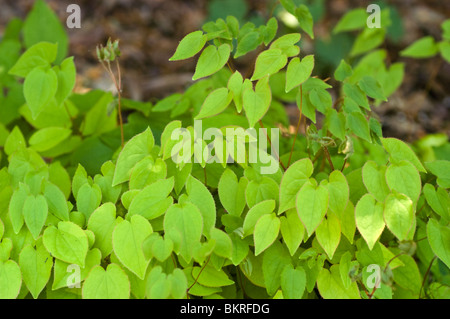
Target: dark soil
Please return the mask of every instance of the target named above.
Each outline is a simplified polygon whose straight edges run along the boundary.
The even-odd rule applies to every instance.
[[[168,62],[169,58],[174,52],[179,40],[188,33],[198,29],[208,17],[209,0],[114,0],[102,1],[80,0],[46,0],[64,23],[67,18],[66,7],[73,3],[80,5],[82,12],[82,29],[68,29],[70,40],[70,49],[69,54],[74,56],[79,74],[77,90],[81,91],[87,88],[111,88],[111,82],[96,60],[95,48],[98,44],[105,43],[108,38],[120,39],[122,54],[121,61],[124,85],[124,95],[129,98],[148,101],[156,101],[189,85],[195,66],[195,59],[178,62]],[[388,41],[385,46],[391,62],[398,61],[406,63],[405,79],[400,89],[386,102],[375,109],[382,123],[385,136],[393,136],[412,142],[430,133],[442,132],[450,136],[450,65],[439,57],[422,60],[399,58],[399,52],[420,37],[430,34],[440,41],[440,24],[450,17],[450,1],[426,0],[386,1],[396,7],[400,14],[405,32],[403,37],[397,42]],[[315,25],[316,37],[326,36],[342,15],[352,8],[366,7],[369,2],[361,0],[334,0],[325,2],[327,7],[325,17]],[[33,4],[34,0],[2,0],[0,12],[0,35],[8,21],[14,17],[24,18]],[[268,0],[247,0],[249,13],[266,17],[274,2]],[[243,65],[253,63],[251,58],[243,61]],[[292,121],[296,122],[294,111]]]

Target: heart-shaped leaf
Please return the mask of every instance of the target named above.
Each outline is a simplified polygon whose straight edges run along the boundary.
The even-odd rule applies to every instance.
[[[288,92],[305,82],[311,75],[314,68],[314,56],[312,55],[305,56],[300,62],[300,58],[297,57],[292,59],[289,63],[286,74],[286,86],[285,91]]]
[[[365,240],[370,250],[372,250],[375,244],[383,231],[385,227],[385,223],[383,218],[383,214],[384,208],[382,202],[378,202],[373,195],[369,194],[365,194],[359,201],[356,206],[355,213],[356,224],[358,229],[362,236]]]
[[[21,287],[22,281],[21,271],[17,263],[11,260],[4,262],[0,260],[0,299],[15,299],[18,295]]]
[[[116,264],[109,264],[106,271],[100,266],[94,267],[85,281],[82,288],[82,295],[84,299],[128,299],[130,295],[130,282],[125,272]]]
[[[130,221],[125,220],[115,226],[112,237],[113,250],[120,262],[132,272],[137,275],[140,279],[144,279],[147,267],[150,260],[145,257],[142,246],[144,241],[153,231],[151,226],[147,219],[139,215],[135,215],[130,218]]]
[[[387,226],[392,233],[400,240],[404,240],[408,239],[408,235],[415,229],[412,229],[415,219],[413,205],[413,201],[407,196],[403,194],[393,191],[386,199],[385,203],[384,214],[384,219]]]
[[[246,89],[243,94],[243,105],[250,127],[254,127],[257,122],[265,115],[269,108],[272,99],[272,95],[270,87],[268,83],[268,77],[264,77],[258,81],[254,90],[251,88]]]
[[[58,228],[51,226],[44,231],[43,238],[43,243],[48,252],[52,253],[52,256],[70,264],[76,264],[82,267],[84,267],[89,244],[88,243],[88,238],[85,232],[77,225],[71,222],[64,221],[58,223]]]
[[[310,182],[306,182],[301,188],[297,195],[296,204],[297,212],[299,217],[306,229],[308,237],[312,235],[315,230],[321,223],[327,211],[329,199],[328,189],[322,185],[317,186]]]

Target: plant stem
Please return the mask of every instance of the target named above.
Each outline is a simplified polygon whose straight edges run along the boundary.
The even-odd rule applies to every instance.
[[[335,170],[327,147],[325,146],[323,147],[324,153],[329,163],[331,170],[333,171]]]
[[[211,255],[209,255],[207,260],[203,266],[202,267],[197,277],[193,283],[187,290],[187,294],[188,294],[190,289],[196,284],[202,272],[209,262],[211,257]]]
[[[109,72],[112,79],[115,85],[118,95],[118,111],[119,123],[121,134],[121,147],[123,148],[124,144],[124,140],[123,121],[121,109],[121,90],[122,92],[121,83],[121,76],[120,67],[118,61],[116,60],[117,71],[118,73],[119,82],[118,83],[111,68],[109,61],[107,63]]]
[[[346,159],[345,157],[344,162],[342,166],[341,171],[342,173],[345,168],[345,166],[347,162],[347,158]]]
[[[299,118],[298,120],[296,129],[294,139],[291,150],[287,166],[288,167],[290,166],[291,160],[295,145],[297,137],[301,123],[302,115],[303,96],[302,93],[302,86],[301,84],[299,89],[300,93],[300,97],[299,114]]]
[[[422,282],[421,288],[419,294],[419,299],[421,299],[422,291],[425,285],[427,279],[431,270],[431,268],[434,262],[437,258],[437,256],[434,256],[431,261],[427,269]]]

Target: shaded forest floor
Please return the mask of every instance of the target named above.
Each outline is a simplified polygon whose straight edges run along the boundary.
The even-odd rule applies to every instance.
[[[121,64],[123,69],[124,95],[128,98],[145,101],[154,101],[181,90],[190,84],[195,65],[195,59],[178,62],[168,62],[169,58],[174,52],[179,40],[188,33],[199,29],[204,22],[215,15],[208,0],[117,0],[101,1],[79,0],[46,0],[64,22],[67,17],[66,9],[68,4],[77,3],[82,9],[82,29],[68,29],[70,40],[69,54],[74,56],[79,75],[77,89],[90,88],[108,89],[113,85],[95,58],[95,47],[101,43],[105,43],[108,38],[119,39],[122,51]],[[440,40],[440,24],[450,17],[450,1],[438,1],[400,0],[387,2],[396,8],[401,18],[399,29],[403,34],[395,41],[389,40],[384,47],[388,53],[388,60],[405,62],[405,79],[400,89],[385,103],[373,109],[380,117],[385,136],[397,137],[412,142],[430,133],[444,133],[450,136],[450,65],[439,57],[421,60],[399,58],[399,52],[414,41],[428,34]],[[339,19],[350,9],[367,6],[367,1],[357,0],[324,1],[326,7],[324,16],[315,25],[316,38],[327,39]],[[2,0],[0,15],[0,34],[8,21],[13,17],[25,18],[34,1],[30,0]],[[273,4],[271,0],[247,0],[247,4],[242,7],[232,8],[245,19],[251,17],[265,20]],[[252,63],[255,57],[250,54],[238,62],[244,68]],[[297,111],[295,107],[287,107],[293,124],[296,122]],[[306,34],[302,39],[306,42],[304,50],[314,54],[313,42],[309,46]],[[317,74],[324,78],[333,74]]]

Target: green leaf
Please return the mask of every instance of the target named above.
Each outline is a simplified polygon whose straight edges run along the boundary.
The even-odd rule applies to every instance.
[[[212,45],[209,46],[204,49],[198,60],[195,72],[192,78],[194,81],[199,79],[213,74],[219,71],[226,64],[230,56],[231,48],[229,44],[223,44],[218,48]]]
[[[16,262],[12,260],[5,261],[7,262],[0,261],[0,299],[15,299],[18,295],[20,291],[22,282],[22,278],[21,271],[19,267]]]
[[[352,267],[355,262],[353,263],[351,262],[352,256],[351,252],[346,251],[341,257],[339,264],[339,269],[341,277],[342,283],[343,281],[343,286],[347,289],[349,288],[352,282],[352,278],[350,276],[350,271],[352,271]]]
[[[415,167],[408,161],[403,160],[399,162],[391,164],[387,169],[385,174],[387,184],[391,189],[404,194],[408,196],[416,204],[418,200],[421,192],[421,179],[419,173]]]
[[[280,49],[285,56],[290,57],[298,55],[300,51],[299,47],[294,44],[296,44],[300,41],[301,35],[300,33],[290,33],[292,34],[287,34],[280,37],[274,41],[271,45],[269,49]]]
[[[78,196],[78,192],[81,187],[85,184],[90,182],[90,184],[92,183],[90,179],[89,177],[88,179],[87,173],[83,166],[80,164],[78,164],[77,168],[74,175],[73,174],[72,183],[72,192],[75,198]]]
[[[358,83],[358,85],[362,91],[372,98],[384,101],[388,101],[384,94],[383,89],[379,83],[373,77],[369,76],[364,76]]]
[[[324,218],[320,225],[316,228],[316,237],[319,243],[325,251],[331,261],[337,248],[339,244],[341,235],[341,228],[339,220],[335,214],[327,214],[327,218]]]
[[[381,138],[381,141],[384,147],[389,154],[391,162],[397,161],[406,160],[410,162],[421,172],[427,173],[424,167],[414,152],[407,144],[402,141],[398,139],[392,138]]]
[[[345,209],[347,205],[349,198],[349,187],[346,178],[340,171],[336,170],[330,174],[329,178],[329,182],[327,186],[329,194],[329,205],[328,207],[329,211],[333,212],[337,214],[341,214]]]
[[[333,103],[332,100],[330,93],[323,89],[313,89],[309,91],[309,99],[312,105],[319,111],[323,114],[327,114],[325,113],[330,109],[331,109]]]
[[[313,18],[307,6],[303,4],[301,4],[301,5],[297,7],[295,11],[295,15],[298,21],[300,26],[311,38],[312,39],[314,39],[313,24]]]
[[[233,100],[236,106],[236,108],[239,113],[241,112],[243,107],[242,102],[242,95],[244,87],[243,84],[243,78],[240,72],[239,71],[235,71],[231,77],[229,79],[227,86],[230,91],[233,95]]]
[[[259,218],[255,225],[254,232],[255,256],[257,256],[271,245],[272,245],[278,236],[280,228],[280,221],[278,217],[273,213],[271,214],[266,214]]]
[[[292,59],[289,63],[286,74],[286,87],[285,89],[286,93],[305,82],[311,75],[315,63],[313,55],[305,56],[300,62],[300,58],[297,57]]]
[[[153,231],[152,227],[147,219],[139,215],[131,216],[130,221],[125,220],[116,225],[112,235],[112,239],[113,249],[115,254],[122,264],[141,279],[144,279],[149,261],[145,256],[142,247],[144,241]]]
[[[433,37],[431,36],[426,36],[416,41],[409,46],[407,48],[400,52],[400,55],[406,57],[419,58],[428,58],[434,56],[438,53],[438,47]]]
[[[341,112],[338,113],[334,108],[329,108],[325,117],[327,122],[328,128],[331,133],[338,138],[342,140],[345,140],[346,129],[345,127],[346,121],[345,114]]]
[[[446,40],[450,40],[450,19],[446,19],[441,25],[441,27],[443,32],[442,37]]]
[[[201,182],[195,178],[191,176],[189,176],[186,183],[186,191],[188,195],[189,201],[196,205],[202,215],[203,221],[203,233],[208,239],[211,229],[216,225],[216,208],[213,196],[211,194],[206,186]]]
[[[53,265],[53,260],[48,253],[44,250],[36,250],[30,246],[26,246],[21,252],[19,258],[19,265],[23,276],[23,280],[34,299],[37,299],[42,290],[44,289],[47,283],[50,278]]]
[[[433,175],[437,176],[437,184],[442,187],[445,188],[450,188],[450,161],[446,160],[438,160],[431,162],[427,162],[425,165],[430,171]]]
[[[192,276],[197,279],[198,283],[206,287],[219,287],[228,286],[234,284],[234,283],[223,270],[216,270],[213,266],[208,265],[202,269],[201,267],[192,267]]]
[[[188,34],[180,41],[174,54],[169,60],[170,61],[182,60],[187,59],[193,56],[199,52],[203,48],[206,43],[207,39],[207,35],[204,35],[202,31],[195,31]]]
[[[128,209],[128,216],[140,215],[149,220],[151,220],[163,215],[173,202],[173,198],[169,196],[173,189],[174,185],[174,178],[155,181],[156,182],[147,186],[134,197]]]
[[[261,217],[265,215],[270,214],[274,211],[276,205],[274,200],[266,200],[258,203],[251,207],[247,213],[244,220],[243,227],[243,236],[245,237],[254,233],[254,229],[256,224]]]
[[[233,264],[233,265],[237,266],[241,264],[242,262],[247,256],[249,252],[249,245],[241,239],[242,238],[235,233],[231,233],[230,236],[232,243],[232,253],[231,260]]]
[[[117,162],[113,180],[113,186],[120,184],[129,180],[132,170],[136,163],[143,159],[145,156],[150,155],[152,149],[154,145],[154,138],[150,128],[147,128],[145,131],[133,137],[124,147],[120,153]]]
[[[292,266],[288,266],[284,268],[284,269],[281,275],[281,286],[284,298],[289,299],[301,299],[305,290],[306,286],[306,274],[303,268],[299,267],[295,268],[295,270]]]
[[[30,72],[26,77],[24,83],[24,96],[28,106],[31,112],[33,119],[36,119],[37,117],[56,94],[58,85],[58,79],[56,74],[53,69],[46,69],[39,67],[37,67]]]
[[[227,26],[232,35],[232,37],[236,38],[238,36],[239,32],[239,20],[234,16],[230,15],[226,17],[226,20]]]
[[[450,228],[446,226],[441,225],[434,219],[429,219],[427,226],[427,233],[428,241],[434,254],[436,254],[440,260],[442,260],[450,269]]]
[[[303,185],[311,176],[313,172],[314,168],[312,163],[310,159],[306,158],[307,159],[302,159],[290,165],[289,167],[283,175],[280,185],[280,205],[278,213],[281,213],[291,208],[295,207],[295,202],[297,193]]]
[[[100,266],[94,267],[85,281],[82,288],[82,295],[84,299],[129,299],[130,295],[130,283],[126,273],[115,263],[108,265],[106,271]]]
[[[294,0],[280,0],[281,5],[282,5],[285,10],[292,14],[294,14],[296,7],[296,3],[295,5]]]
[[[56,58],[58,47],[56,44],[45,42],[41,42],[36,44],[31,47],[26,51],[22,55],[13,67],[10,69],[9,74],[19,76],[25,78],[30,72],[36,68],[47,68]]]
[[[406,240],[411,232],[414,232],[414,229],[412,229],[415,219],[412,200],[404,194],[393,192],[386,198],[384,210],[384,218],[386,225],[393,234],[400,240]]]
[[[10,259],[13,246],[13,243],[11,239],[9,238],[4,238],[0,243],[0,261],[6,261],[9,259]]]
[[[95,236],[96,240],[93,247],[97,248],[101,251],[103,258],[109,255],[113,250],[112,240],[112,236],[114,229],[117,224],[116,215],[116,206],[112,203],[106,203],[96,209],[91,215],[88,221],[87,229],[93,232]]]
[[[235,60],[236,59],[254,50],[261,44],[262,40],[260,36],[260,32],[253,31],[248,33],[239,40],[238,41],[236,52],[234,55]]]
[[[280,228],[284,243],[285,243],[289,250],[292,257],[299,247],[304,237],[305,229],[302,223],[299,218],[297,213],[295,209],[291,209],[286,212],[286,216],[282,216],[280,219]]]
[[[66,139],[71,135],[72,131],[69,129],[61,127],[48,127],[37,131],[30,137],[29,141],[30,147],[39,152],[43,152],[48,150],[56,146]]]
[[[226,88],[220,88],[211,92],[207,97],[203,103],[199,114],[194,118],[198,120],[216,115],[224,111],[230,103],[233,97],[233,93]]]
[[[356,206],[355,211],[356,227],[357,225],[358,230],[366,242],[370,250],[372,250],[379,237],[380,237],[385,227],[385,222],[383,218],[384,209],[383,202],[378,202],[373,195],[369,194],[365,194],[359,201]]]
[[[269,49],[259,54],[256,60],[255,65],[255,69],[251,81],[258,80],[266,76],[269,76],[276,73],[280,70],[285,66],[287,62],[287,58],[285,54],[284,55],[280,49]]]
[[[101,253],[98,249],[95,248],[87,252],[85,266],[86,267],[82,268],[75,267],[74,266],[57,259],[55,261],[54,270],[54,274],[53,283],[51,288],[54,290],[62,288],[67,287],[71,289],[70,287],[75,287],[80,284],[84,281],[94,267],[100,264],[102,258]]]
[[[5,154],[10,155],[16,151],[26,147],[27,145],[23,135],[19,127],[15,126],[14,128],[8,136],[5,142],[4,148]]]
[[[275,241],[263,254],[262,267],[263,278],[267,292],[270,296],[274,295],[277,290],[281,284],[281,277],[283,270],[291,264],[291,259],[289,254],[286,248],[279,241]],[[252,271],[256,272],[256,269]]]
[[[88,238],[85,232],[77,225],[71,222],[64,221],[58,223],[58,229],[54,226],[50,226],[44,231],[43,238],[43,243],[48,252],[50,252],[52,256],[70,264],[76,264],[84,268],[86,256],[88,249]]]
[[[176,204],[171,206],[167,211],[164,218],[164,231],[166,236],[174,242],[174,250],[182,256],[186,262],[190,262],[193,255],[194,248],[200,241],[203,229],[203,219],[201,214],[197,207],[193,204],[188,202],[183,204]]]
[[[325,299],[361,299],[357,284],[355,281],[347,288],[345,288],[340,275],[339,265],[334,265],[330,267],[330,271],[324,268],[321,270],[317,279],[317,287],[319,291],[321,296]]]
[[[32,9],[25,20],[23,27],[23,31],[24,41],[27,48],[31,47],[33,45],[42,41],[46,41],[58,44],[58,52],[56,62],[59,63],[67,55],[68,47],[68,37],[65,30],[58,17],[43,0],[37,0]]]
[[[344,94],[351,99],[358,105],[370,110],[370,108],[368,100],[366,94],[357,86],[353,84],[349,83],[345,83],[343,87]]]
[[[444,188],[438,187],[437,192],[433,185],[426,183],[423,188],[423,193],[429,206],[439,215],[443,218],[450,219],[450,195],[446,192]]]
[[[111,161],[107,161],[102,165],[101,169],[102,175],[98,174],[94,177],[94,183],[98,185],[102,192],[102,202],[104,203],[109,202],[116,203],[121,193],[122,189],[122,185],[112,186],[112,182],[114,174],[115,169],[115,165]],[[135,188],[137,183],[146,183],[149,179],[152,180],[152,178],[159,179],[160,175],[165,175],[165,164],[162,165],[162,167],[157,163],[148,170],[138,170],[141,178],[137,182],[133,177],[137,168],[134,169],[132,174],[130,178],[130,189]],[[147,175],[153,175],[150,177]]]
[[[268,83],[268,76],[259,80],[256,85],[255,90],[251,88],[246,89],[243,94],[243,105],[248,122],[250,127],[254,127],[259,120],[264,117],[270,106],[272,99],[272,95],[270,87]]]
[[[350,52],[350,57],[355,57],[374,49],[381,45],[385,41],[386,31],[384,28],[366,28],[360,33],[359,33],[356,39],[353,44],[352,48]]]
[[[343,81],[347,78],[351,76],[353,73],[353,71],[351,65],[347,64],[345,60],[342,59],[339,65],[335,71],[334,75],[335,79],[339,81]]]
[[[359,9],[354,9],[348,12],[342,17],[334,28],[332,33],[336,34],[337,33],[350,31],[362,29],[366,27],[367,19],[367,15],[366,10],[362,8],[357,8]]]
[[[371,138],[369,124],[367,120],[362,113],[356,112],[352,112],[347,114],[347,122],[346,124],[349,129],[355,134],[365,140],[369,142],[371,142]]]
[[[266,25],[266,27],[262,33],[263,35],[264,43],[266,46],[273,40],[276,35],[278,27],[278,23],[276,18],[275,17],[271,17],[273,18],[270,18]]]
[[[50,213],[54,215],[60,219],[64,221],[69,221],[69,213],[67,204],[65,196],[59,187],[50,182],[44,181],[43,186],[43,194],[45,198],[48,205],[48,209]]]
[[[19,188],[15,190],[11,198],[9,205],[9,214],[13,229],[15,234],[17,235],[21,229],[24,223],[23,207],[26,200],[29,194],[29,188],[26,184],[20,183]]]
[[[328,189],[324,186],[320,185],[314,185],[310,182],[305,183],[297,194],[296,203],[297,212],[299,217],[306,229],[308,237],[312,235],[315,230],[321,223],[327,211],[329,199]]]
[[[385,165],[379,166],[373,161],[368,161],[363,167],[362,173],[363,175],[363,180],[364,184],[367,189],[378,201],[383,202],[387,196],[390,192],[385,176],[387,167]]]
[[[444,58],[449,64],[450,62],[450,43],[448,39],[447,41],[443,41],[438,44],[439,46],[439,50],[441,54],[442,58]]]
[[[227,212],[232,215],[239,216],[241,215],[246,204],[245,199],[245,189],[247,185],[248,181],[246,178],[241,178],[239,182],[234,172],[230,169],[226,169],[223,173],[219,181],[218,188],[219,198],[221,203]]]
[[[173,241],[168,238],[163,239],[162,237],[158,237],[153,243],[151,248],[153,257],[155,257],[158,261],[162,262],[166,260],[171,254],[173,250]]]
[[[77,207],[78,211],[84,214],[86,220],[88,220],[93,211],[98,208],[101,202],[102,197],[102,193],[100,187],[94,183],[92,186],[88,183],[87,184],[82,185],[78,191],[76,199]]]
[[[395,282],[400,286],[406,289],[408,289],[412,292],[418,297],[422,287],[422,283],[423,279],[418,267],[414,258],[408,255],[402,255],[397,258],[405,265],[396,268],[392,271]]]
[[[71,93],[75,85],[76,79],[76,68],[74,62],[74,58],[70,57],[65,59],[60,66],[56,66],[53,68],[57,74],[58,80],[58,88],[55,97],[58,105],[61,105]]]
[[[146,285],[146,294],[149,299],[165,299],[169,297],[171,288],[170,283],[167,279],[167,275],[162,272],[161,266],[156,266],[149,273]]]
[[[34,196],[29,194],[24,203],[23,208],[23,213],[25,222],[33,237],[36,240],[39,236],[47,218],[48,212],[48,207],[46,199],[43,195]]]

